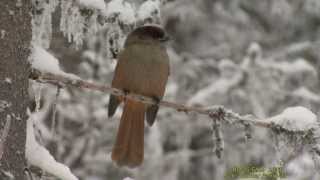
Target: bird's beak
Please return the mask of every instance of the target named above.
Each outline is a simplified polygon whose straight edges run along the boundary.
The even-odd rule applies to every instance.
[[[162,42],[166,42],[171,40],[172,39],[169,35],[165,35],[164,37],[159,40]]]

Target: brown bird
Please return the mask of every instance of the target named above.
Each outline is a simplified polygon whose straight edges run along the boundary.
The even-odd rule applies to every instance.
[[[169,58],[164,45],[163,42],[169,39],[168,37],[163,29],[157,26],[148,25],[148,26],[139,27],[129,34],[124,45],[124,50],[119,53],[117,65],[112,83],[112,87],[124,90],[126,92],[130,92],[151,97],[159,101],[163,97],[169,74]],[[112,151],[112,159],[117,165],[122,166],[134,167],[138,166],[143,162],[144,154],[144,119],[146,114],[146,119],[150,127],[153,123],[159,108],[157,105],[147,105],[143,103],[111,95],[109,100],[108,113],[109,117],[113,116],[119,104],[124,100],[124,107],[120,122],[115,144]]]

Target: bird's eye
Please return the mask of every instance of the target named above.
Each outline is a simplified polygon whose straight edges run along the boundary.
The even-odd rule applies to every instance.
[[[171,40],[170,36],[166,35],[164,36],[160,38],[159,37],[159,41],[163,42],[167,42],[167,41]]]

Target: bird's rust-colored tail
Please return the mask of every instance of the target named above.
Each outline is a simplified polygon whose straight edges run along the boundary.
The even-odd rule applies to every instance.
[[[134,167],[139,166],[143,162],[144,152],[144,125],[145,105],[142,103],[129,100],[126,99],[123,112],[121,118],[117,136],[115,144],[112,151],[112,159],[117,165],[121,166],[125,166]]]

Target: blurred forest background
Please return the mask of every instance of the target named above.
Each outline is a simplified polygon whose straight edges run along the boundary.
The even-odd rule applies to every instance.
[[[173,39],[168,45],[168,52],[170,56],[171,70],[164,100],[191,105],[208,107],[215,105],[222,105],[240,114],[252,114],[262,119],[282,112],[284,108],[298,105],[307,107],[319,116],[320,112],[319,72],[320,64],[320,0],[168,0],[160,2],[161,12],[156,12],[149,18],[144,18],[142,22],[161,23]],[[222,158],[218,159],[214,153],[210,118],[205,116],[180,112],[166,108],[160,108],[156,123],[150,128],[145,128],[145,160],[142,167],[134,169],[120,168],[111,163],[110,155],[121,113],[120,109],[114,118],[108,120],[107,111],[109,94],[92,91],[69,88],[62,89],[57,101],[57,110],[54,137],[51,130],[52,103],[55,97],[56,87],[34,83],[35,97],[41,91],[41,110],[46,116],[34,122],[39,131],[39,141],[46,146],[58,161],[68,165],[77,176],[84,180],[117,180],[129,177],[139,180],[220,180],[227,179],[226,174],[235,167],[241,167],[250,165],[258,167],[276,167],[281,161],[288,180],[320,179],[316,172],[311,156],[303,150],[299,151],[286,151],[282,153],[276,150],[270,130],[254,127],[252,137],[248,142],[244,135],[243,127],[223,124],[225,147]],[[91,23],[99,23],[99,16],[94,16],[94,12],[84,8],[65,10],[73,6],[71,1],[61,0],[61,6],[48,1],[34,1],[34,24],[39,27],[49,15],[44,15],[41,9],[52,8],[43,12],[52,12],[52,33],[51,40],[41,44],[60,60],[60,64],[66,72],[74,73],[82,78],[96,82],[110,84],[116,62],[116,56],[121,48],[121,42],[133,26],[130,21],[126,22],[119,13],[115,13],[96,33],[90,33],[94,27]],[[82,30],[83,26],[76,26],[77,14],[85,17],[87,34],[78,43],[75,31]],[[66,28],[69,28],[75,43],[70,43],[66,37]],[[134,7],[139,7],[144,1],[127,0]],[[41,38],[47,38],[48,31],[44,31]],[[73,27],[68,27],[70,23],[74,23]]]

